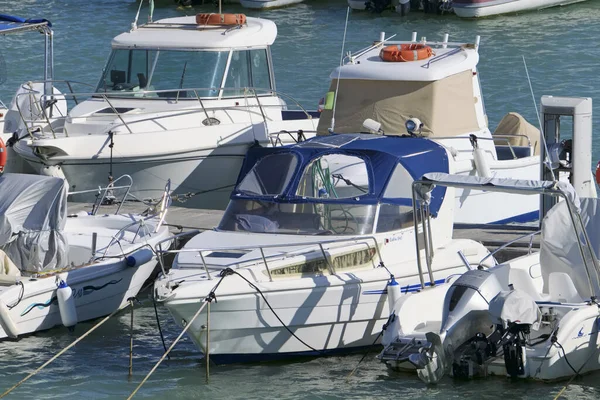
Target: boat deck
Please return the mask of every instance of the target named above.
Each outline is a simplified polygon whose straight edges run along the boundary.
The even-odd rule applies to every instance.
[[[459,238],[472,239],[480,242],[492,251],[505,244],[538,230],[537,226],[500,225],[462,225],[454,229],[454,237]],[[195,209],[178,206],[171,206],[166,217],[167,224],[173,234],[196,229],[201,230],[211,229],[217,226],[223,214],[223,210],[213,210]],[[530,237],[525,237],[515,242],[498,252],[496,259],[500,262],[528,253],[530,244]],[[148,207],[142,203],[128,202],[122,206],[120,213],[143,213]],[[88,203],[78,203],[68,202],[68,213],[73,214],[83,211],[91,212],[92,206]],[[117,205],[101,206],[99,213],[115,213]],[[531,244],[534,249],[539,248],[540,235],[534,235]]]

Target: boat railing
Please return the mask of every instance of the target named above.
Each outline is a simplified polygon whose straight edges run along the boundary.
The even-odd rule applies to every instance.
[[[130,192],[133,181],[130,175],[125,174],[112,181],[104,188],[100,187],[93,189],[69,192],[68,196],[91,193],[96,193],[96,199],[92,207],[91,215],[95,215],[100,207],[117,204],[119,204],[114,214],[118,214],[123,204],[124,204],[128,197],[132,196]],[[120,201],[116,198],[114,194],[116,190],[120,190],[122,189],[126,189]],[[125,183],[117,186],[119,181],[125,181]]]
[[[491,252],[489,252],[486,256],[482,258],[478,264],[478,266],[483,266],[484,261],[491,257],[493,257],[499,252],[512,245],[513,244],[518,242],[526,238],[529,238],[529,243],[527,248],[528,254],[532,254],[533,245],[533,241],[535,236],[541,234],[541,230],[536,230],[536,231],[525,234],[518,237],[500,246]]]
[[[209,112],[226,109],[245,110],[249,112],[256,107],[266,128],[269,120],[267,109],[289,110],[290,104],[308,120],[313,120],[312,115],[293,97],[285,93],[266,88],[245,87],[241,88],[188,88],[165,90],[144,90],[106,93],[89,91],[77,93],[73,92],[73,83],[84,84],[79,82],[69,81],[33,81],[22,85],[23,93],[18,94],[16,104],[21,118],[27,128],[29,134],[32,138],[34,131],[43,128],[39,126],[42,121],[55,139],[58,124],[53,123],[61,119],[66,119],[68,115],[48,115],[59,109],[53,106],[57,101],[73,102],[78,105],[83,99],[94,98],[101,99],[106,102],[111,109],[111,114],[120,119],[121,124],[112,126],[112,131],[122,126],[133,134],[130,124],[151,121],[155,122],[163,118],[201,113],[206,117],[201,122],[203,126],[218,124],[214,117],[209,116]],[[168,101],[172,104],[184,103],[187,107],[178,109],[171,109],[163,115],[156,115],[161,112],[154,109],[146,111],[135,111],[136,120],[127,122],[123,117],[126,112],[119,112],[119,108],[113,104],[113,99],[127,99]],[[52,83],[54,88],[57,82],[66,85],[68,91],[46,95],[30,87],[34,83]],[[18,98],[22,96],[33,96],[34,100],[29,99],[28,104],[34,104],[36,108],[35,115],[26,115],[20,106],[21,102]],[[289,102],[273,104],[265,104],[264,97],[277,97]],[[87,115],[79,117],[70,117],[71,122],[81,119],[88,120],[94,116]],[[217,103],[224,100],[233,101],[235,105],[224,105]],[[202,93],[212,92],[219,93],[219,96],[202,96]],[[198,107],[188,107],[189,103],[198,101]],[[245,104],[241,105],[235,99],[243,99]],[[156,123],[158,127],[167,130],[162,124]],[[63,130],[63,134],[68,137],[69,133]],[[145,114],[149,114],[149,118],[143,118]],[[105,118],[106,114],[99,116]]]
[[[489,178],[465,177],[460,176],[460,180],[453,180],[452,175],[439,173],[435,179],[423,179],[415,180],[412,185],[413,210],[415,227],[418,227],[417,212],[425,216],[421,218],[423,226],[424,237],[423,244],[427,272],[429,279],[429,285],[436,286],[433,278],[432,263],[433,249],[431,241],[430,226],[429,200],[433,187],[439,186],[456,188],[528,195],[547,195],[564,199],[577,239],[577,246],[587,275],[590,292],[594,293],[592,276],[596,279],[596,284],[600,284],[600,268],[580,213],[567,194],[553,182],[549,185],[531,186],[527,184],[517,184],[519,180],[499,179],[495,182],[490,182]],[[421,287],[425,289],[425,271],[423,271],[420,253],[420,241],[416,233],[419,229],[415,229],[417,264]],[[537,231],[531,234],[532,239]],[[545,216],[541,215],[540,220]]]
[[[328,267],[328,271],[332,276],[336,273],[334,267],[326,253],[324,246],[328,245],[349,243],[357,245],[366,244],[369,251],[372,248],[370,242],[373,241],[375,251],[379,260],[378,266],[384,265],[381,255],[377,239],[375,236],[362,236],[319,241],[311,241],[305,242],[301,241],[282,244],[253,245],[243,246],[207,247],[162,250],[162,245],[165,241],[169,243],[184,235],[188,235],[198,233],[201,231],[193,231],[178,234],[163,240],[156,245],[157,251],[160,256],[163,273],[166,277],[166,271],[162,259],[162,255],[167,254],[194,253],[198,253],[200,257],[203,268],[209,280],[213,280],[203,252],[219,252],[228,251],[259,250],[261,254],[262,261],[270,281],[273,281],[271,270],[266,259],[281,256],[281,253],[265,256],[264,249],[297,247],[306,246],[319,246],[320,251]],[[286,251],[285,256],[304,254],[308,252],[313,252],[314,248],[309,250],[301,249],[303,250],[292,252]]]
[[[143,228],[146,237],[153,233],[157,233],[164,222],[168,209],[171,203],[170,194],[171,196],[171,184],[170,179],[166,183],[161,201],[158,202],[159,206],[158,213],[153,213],[146,215],[141,215],[141,218],[137,219],[121,228],[118,232],[114,234],[105,249],[102,258],[106,257],[113,244],[118,244],[121,249],[121,253],[124,254],[120,241],[123,233],[133,227],[137,226],[134,237],[130,240],[133,244],[142,231]],[[159,220],[153,230],[151,232],[149,225],[145,222],[155,218]],[[129,187],[123,199],[124,201],[129,194]],[[161,241],[160,243],[165,243],[172,238],[170,238]],[[122,202],[115,213],[116,215],[121,207]],[[117,179],[117,180],[126,176],[130,178],[127,174]],[[156,253],[154,249],[151,250]]]
[[[496,141],[505,142],[511,153],[514,159],[518,159],[518,158],[510,141],[511,138],[519,137],[523,137],[527,139],[528,143],[528,147],[531,147],[531,142],[530,138],[526,135],[520,134],[500,134],[498,135],[494,135],[491,137],[477,137],[477,140],[492,141],[496,144]],[[470,137],[466,136],[449,136],[445,137],[434,137],[433,140],[470,140]],[[487,149],[486,152],[491,152]]]

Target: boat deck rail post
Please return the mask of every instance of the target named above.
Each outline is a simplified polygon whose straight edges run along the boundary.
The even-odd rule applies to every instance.
[[[506,142],[506,144],[509,148],[514,159],[518,158],[513,148],[513,146],[510,142],[510,139],[518,137],[522,138],[526,138],[528,143],[528,147],[531,147],[531,141],[529,137],[525,135],[521,134],[499,134],[494,136],[490,138],[477,136],[478,141],[484,140],[489,141],[499,141]],[[447,137],[444,136],[440,137],[436,137],[435,140],[469,140],[469,137],[461,136],[453,136]],[[489,149],[484,151],[490,153]]]
[[[383,261],[376,238],[375,236],[362,236],[323,241],[301,242],[303,241],[281,244],[256,245],[248,246],[234,246],[218,247],[196,248],[187,248],[168,250],[164,250],[160,249],[161,243],[172,240],[173,238],[184,235],[190,235],[190,232],[185,232],[180,234],[172,236],[158,243],[159,253],[164,254],[199,253],[202,261],[202,265],[207,274],[208,278],[212,279],[209,273],[209,269],[204,257],[203,252],[252,250],[257,249],[260,251],[262,260],[266,268],[270,281],[272,281],[272,273],[267,261],[269,257],[265,255],[264,250],[272,248],[310,246],[319,246],[326,262],[330,263],[326,256],[324,245],[333,244],[339,244],[349,242],[355,242],[355,244],[360,244],[366,240],[368,241],[372,240],[381,265]],[[291,255],[298,255],[313,251],[304,249],[299,252],[290,252],[286,253],[287,256]],[[332,266],[328,264],[330,273],[335,275],[335,271]],[[367,248],[371,250],[371,246],[367,243]],[[194,231],[199,233],[200,231]]]
[[[147,96],[155,95],[159,97],[161,93],[171,94],[176,91],[175,103],[180,103],[180,92],[194,92],[194,98],[199,102],[199,108],[180,110],[171,110],[174,112],[167,115],[145,119],[137,119],[134,123],[173,117],[174,114],[180,115],[193,114],[202,111],[210,123],[208,108],[204,105],[204,100],[224,100],[220,97],[204,97],[199,94],[200,91],[214,91],[241,90],[237,88],[204,88],[151,90],[143,90],[136,92],[130,92],[125,96],[120,96],[119,92],[109,93],[96,92],[78,93],[73,92],[72,84],[76,83],[81,85],[92,86],[81,82],[52,80],[53,85],[57,83],[65,83],[69,89],[69,93],[62,93],[52,98],[61,97],[68,101],[72,99],[77,105],[81,102],[77,97],[84,97],[89,98],[98,97],[105,101],[111,109],[112,113],[119,119],[121,123],[112,127],[113,131],[120,126],[124,126],[130,134],[134,132],[123,117],[123,113],[118,112],[117,108],[112,104],[111,99],[124,98],[130,98],[131,93],[142,95],[136,99],[143,99]],[[313,119],[310,113],[293,97],[285,93],[269,89],[248,87],[244,88],[245,92],[252,92],[257,104],[248,104],[246,108],[258,107],[266,124],[267,118],[265,108],[281,108],[283,105],[265,105],[261,103],[260,96],[277,96],[291,101],[309,120]],[[39,121],[26,118],[17,100],[16,105],[21,119],[27,128],[29,135],[33,137],[34,124]],[[42,114],[45,122],[55,139],[57,133],[55,128],[51,123],[54,118],[47,114],[46,109],[37,110]],[[40,93],[25,86],[21,86],[28,92],[19,94],[18,96],[32,96]],[[135,113],[138,117],[147,114],[156,114],[155,110],[145,112]],[[230,106],[209,107],[211,110],[226,109]],[[226,97],[226,99],[247,98],[246,93],[242,96]],[[46,81],[32,81],[27,83],[43,83]],[[64,132],[65,136],[69,137],[68,132]],[[83,116],[78,118],[89,118],[89,116]],[[64,114],[59,118],[67,118]]]

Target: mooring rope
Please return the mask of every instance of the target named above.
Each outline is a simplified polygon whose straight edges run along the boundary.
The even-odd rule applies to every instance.
[[[221,278],[219,280],[206,297],[203,301],[203,304],[190,320],[189,320],[184,328],[171,345],[165,352],[154,366],[150,371],[144,378],[130,395],[126,400],[131,400],[143,385],[150,377],[182,337],[192,325],[195,320],[200,314],[207,305],[209,303],[216,299],[215,292],[225,277],[231,275],[233,271],[229,267],[220,273]]]
[[[191,326],[193,322],[200,314],[204,308],[212,299],[208,300],[208,299],[203,300],[203,304],[187,324],[182,331],[168,349],[145,377],[127,399],[128,400],[132,399],[142,386],[145,383],[158,367],[185,333]]]
[[[38,368],[16,384],[6,391],[0,395],[0,399],[4,397],[29,379],[34,376],[44,368],[78,343],[94,331],[103,324],[120,311],[131,305],[133,303],[128,303],[114,311],[109,315],[103,319],[97,324],[90,329],[80,337],[74,341]]]

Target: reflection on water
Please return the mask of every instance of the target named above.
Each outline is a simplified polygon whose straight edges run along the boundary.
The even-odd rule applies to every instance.
[[[448,15],[442,17],[413,13],[406,19],[391,13],[380,15],[351,12],[345,50],[358,50],[379,37],[379,32],[397,33],[399,39],[409,39],[412,31],[431,39],[442,39],[444,33],[450,33],[450,40],[474,42],[476,35],[481,35],[480,74],[490,125],[493,129],[507,111],[518,111],[536,125],[537,118],[523,63],[523,56],[527,63],[536,101],[544,94],[575,96],[593,96],[600,92],[599,68],[600,48],[596,43],[600,13],[600,2],[589,2],[513,16],[503,16],[471,21]],[[346,398],[395,397],[444,399],[451,398],[496,398],[503,396],[517,399],[550,397],[562,388],[562,384],[512,383],[504,379],[458,383],[448,379],[434,387],[426,387],[412,375],[391,372],[371,356],[367,357],[354,377],[347,382],[346,376],[358,362],[362,355],[315,359],[303,362],[217,367],[212,367],[210,384],[205,383],[203,363],[191,341],[184,339],[173,351],[172,359],[163,363],[136,397],[152,399],[233,398]],[[107,323],[14,392],[10,398],[17,399],[69,398],[74,397],[100,399],[125,398],[162,355],[162,345],[157,330],[151,303],[146,301],[135,313],[133,380],[128,381],[129,314],[125,313]],[[272,49],[278,89],[297,98],[308,108],[314,108],[328,87],[329,73],[339,63],[346,12],[345,0],[310,0],[297,6],[259,13],[227,5],[225,10],[273,19],[278,24],[279,36]],[[46,17],[54,23],[56,77],[95,84],[99,78],[113,37],[129,28],[137,10],[137,2],[118,0],[89,1],[71,0],[21,0],[2,3],[0,11],[25,17]],[[0,343],[2,388],[8,388],[67,345],[94,324],[85,322],[72,334],[60,329],[33,335],[16,342]],[[43,38],[34,33],[2,38],[0,51],[5,57],[8,81],[0,87],[0,98],[7,102],[21,82],[42,77]],[[566,397],[591,399],[600,397],[596,373],[570,384]],[[179,10],[168,0],[155,9],[155,19],[214,10],[211,5]],[[168,343],[179,333],[161,308],[160,313]],[[594,127],[600,123],[600,102],[594,103]],[[594,160],[600,159],[600,148],[597,140],[593,147]],[[146,21],[146,4],[139,19]]]

